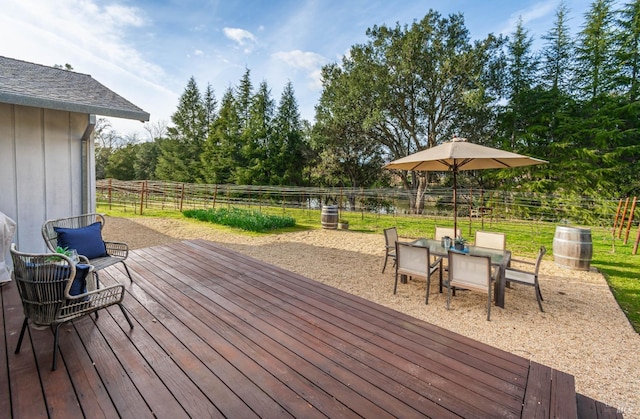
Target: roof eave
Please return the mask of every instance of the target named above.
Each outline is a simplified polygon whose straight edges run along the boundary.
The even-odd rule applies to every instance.
[[[138,111],[82,104],[26,96],[3,92],[0,92],[0,102],[35,107],[73,112],[90,114],[134,120],[138,120],[142,122],[149,121],[150,117],[149,113],[142,111]]]

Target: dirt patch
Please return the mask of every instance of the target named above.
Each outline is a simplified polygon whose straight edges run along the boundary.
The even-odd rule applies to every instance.
[[[640,336],[633,329],[613,297],[604,277],[594,270],[590,272],[569,270],[556,266],[548,254],[543,261],[540,280],[545,313],[538,310],[533,288],[515,285],[506,292],[504,310],[492,305],[491,322],[486,321],[486,297],[473,292],[460,292],[452,301],[451,310],[445,310],[446,295],[438,293],[437,280],[432,281],[429,305],[424,304],[426,282],[417,280],[398,285],[398,293],[393,295],[394,271],[389,266],[385,274],[381,273],[384,251],[384,236],[340,230],[318,230],[260,236],[254,236],[218,230],[203,223],[193,223],[175,219],[153,218],[128,219],[107,217],[104,239],[127,242],[132,249],[170,243],[174,241],[200,238],[223,244],[234,250],[292,271],[496,347],[574,375],[578,392],[619,408],[627,418],[640,417]]]

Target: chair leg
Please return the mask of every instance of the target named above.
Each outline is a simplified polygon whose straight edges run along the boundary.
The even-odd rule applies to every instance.
[[[28,325],[28,319],[29,318],[25,317],[22,327],[17,346],[14,353],[17,354],[19,353],[21,345],[26,329]]]
[[[52,367],[52,371],[55,371],[57,368],[57,357],[58,347],[59,329],[62,324],[63,323],[59,323],[55,325],[54,340],[53,356]]]
[[[447,300],[446,307],[448,311],[450,308],[450,303],[451,291],[451,287],[449,283],[447,286]]]
[[[544,312],[541,302],[542,298],[540,291],[538,286],[536,284],[535,289],[537,300],[538,305],[541,312]]]
[[[135,328],[131,321],[122,304],[118,304],[123,314],[131,329]]]
[[[131,282],[133,282],[133,280],[129,270],[128,267],[124,261],[122,261],[122,263],[124,266],[127,274]]]
[[[491,302],[491,287],[489,287],[488,296],[487,314],[487,321],[490,321]]]
[[[393,293],[394,295],[396,294],[398,279],[398,272],[396,271],[395,277],[395,281]]]
[[[426,295],[425,304],[428,305],[429,296],[430,288],[430,274],[427,275],[426,290]]]
[[[384,260],[384,264],[382,269],[382,273],[384,273],[386,268],[388,259],[388,255],[386,255]]]

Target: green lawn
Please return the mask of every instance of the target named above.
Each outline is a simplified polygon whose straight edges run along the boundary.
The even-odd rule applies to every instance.
[[[591,228],[593,247],[593,258],[590,266],[600,269],[607,280],[614,296],[636,331],[640,333],[640,255],[632,255],[633,241],[635,237],[635,230],[631,232],[628,244],[624,245],[622,240],[612,238],[611,229]],[[503,232],[507,235],[507,246],[515,256],[535,257],[540,246],[547,246],[546,260],[553,260],[552,245],[557,224],[531,221],[519,221],[491,220],[484,218],[484,230]],[[407,238],[432,237],[435,225],[453,227],[453,220],[432,217],[404,216],[390,216],[361,213],[352,213],[343,211],[339,218],[348,220],[350,230],[380,235],[385,227],[397,226],[400,236]],[[303,210],[262,207],[261,211],[266,214],[290,216],[296,219],[296,226],[277,230],[281,232],[320,228],[320,210]],[[481,219],[458,219],[458,226],[461,230],[463,237],[473,240],[476,230],[482,230]],[[145,210],[145,216],[179,218],[189,220],[178,211],[156,210]],[[98,206],[98,211],[117,217],[138,217],[139,215],[115,209],[110,210],[105,206]],[[272,233],[248,233],[252,234],[274,234]],[[211,227],[228,229],[230,227]]]

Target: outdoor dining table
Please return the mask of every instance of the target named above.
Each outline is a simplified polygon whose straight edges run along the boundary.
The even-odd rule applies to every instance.
[[[471,255],[480,256],[489,256],[491,259],[491,264],[499,269],[499,273],[494,290],[494,295],[495,305],[504,308],[504,301],[506,284],[505,275],[505,270],[509,265],[511,258],[511,252],[507,250],[492,249],[470,245],[466,246],[464,251],[455,250],[454,248],[448,249],[442,246],[441,240],[429,239],[423,237],[412,242],[412,244],[429,248],[430,255],[448,257],[448,250],[454,251]]]

